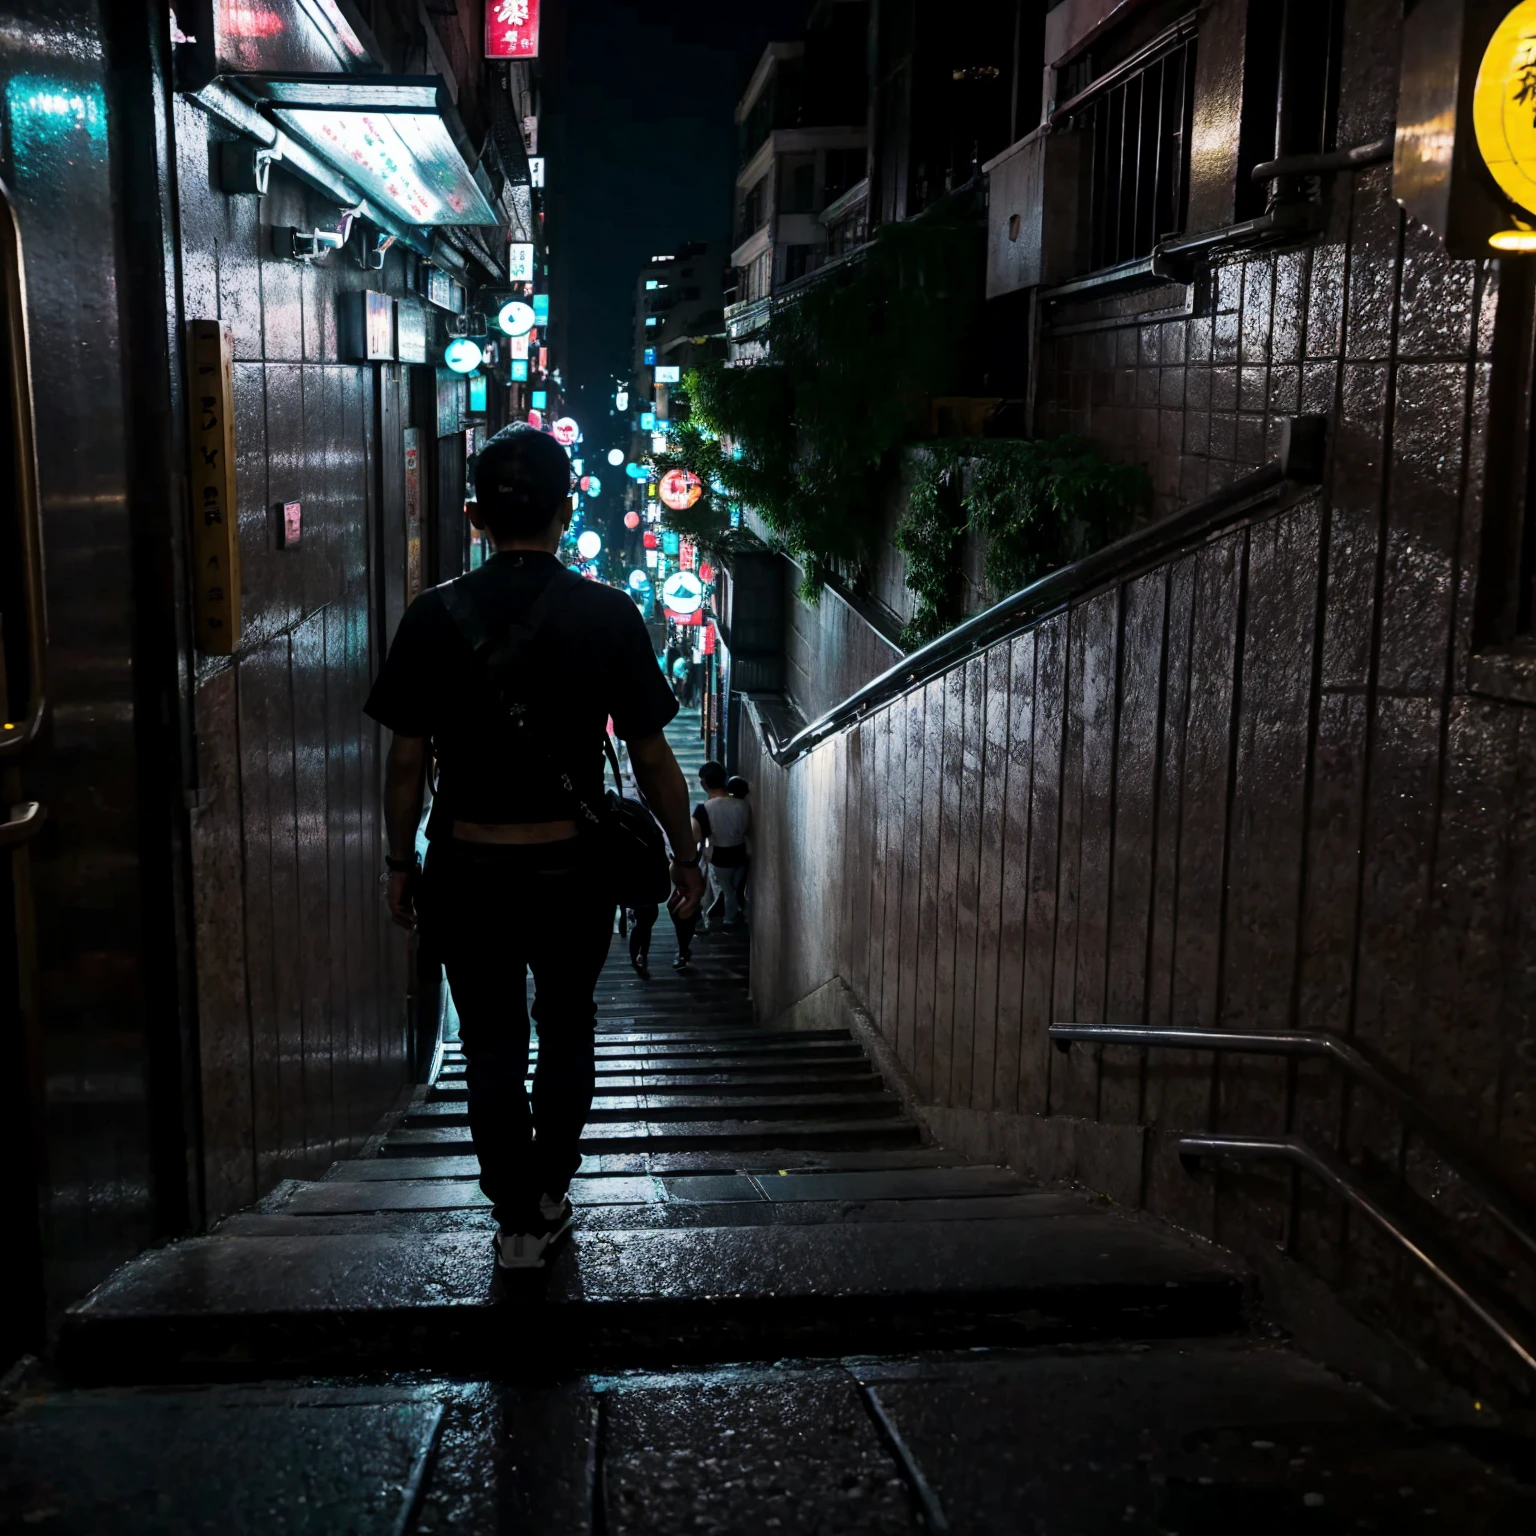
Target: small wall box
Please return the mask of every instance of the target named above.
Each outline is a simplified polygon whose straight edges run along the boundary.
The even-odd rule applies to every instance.
[[[395,301],[389,294],[369,290],[342,295],[339,306],[339,344],[343,359],[354,362],[395,361]]]

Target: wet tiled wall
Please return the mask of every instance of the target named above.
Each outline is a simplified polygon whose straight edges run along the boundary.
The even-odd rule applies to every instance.
[[[234,661],[200,657],[194,700],[202,803],[193,813],[194,906],[207,1205],[210,1218],[252,1198],[280,1177],[313,1174],[360,1144],[403,1080],[405,943],[387,922],[381,902],[380,733],[361,713],[383,640],[375,629],[375,409],[376,367],[338,360],[337,303],[345,290],[400,285],[396,259],[380,274],[364,273],[349,249],[309,267],[271,255],[271,225],[336,227],[338,211],[275,171],[267,198],[225,197],[209,174],[209,123],[196,109],[177,101],[185,315],[222,320],[233,332],[238,490],[243,578],[243,639]],[[276,509],[288,499],[303,503],[303,531],[297,550],[278,546]]]
[[[1514,1180],[1536,1186],[1536,710],[1467,691],[1497,277],[1494,265],[1453,261],[1392,202],[1388,167],[1339,180],[1329,234],[1311,250],[1232,261],[1215,271],[1204,310],[1075,332],[1049,342],[1039,401],[1042,418],[1146,455],[1164,508],[1198,497],[1269,458],[1279,418],[1299,408],[1331,415],[1331,461],[1323,489],[1160,567],[1111,585],[928,683],[781,771],[749,740],[743,770],[758,786],[753,987],[765,1017],[840,974],[867,1007],[946,1134],[1053,1178],[1072,1177],[1251,1254],[1271,1254],[1289,1235],[1299,1260],[1378,1318],[1429,1320],[1431,1307],[1416,1276],[1314,1184],[1298,1185],[1279,1173],[1188,1174],[1172,1148],[1180,1131],[1291,1132],[1398,1168],[1451,1215],[1463,1209],[1458,1185],[1383,1110],[1323,1071],[1253,1058],[1051,1050],[1045,1032],[1052,1020],[1334,1031],[1357,1039],[1454,1112]],[[1375,53],[1396,12],[1371,0],[1352,8],[1343,144],[1367,141],[1391,129],[1391,76]],[[1451,1357],[1482,1348],[1443,1314],[1420,1344]]]

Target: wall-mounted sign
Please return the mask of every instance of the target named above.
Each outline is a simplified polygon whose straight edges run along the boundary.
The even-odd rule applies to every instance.
[[[575,443],[580,434],[578,423],[572,418],[564,417],[557,420],[552,427],[552,434],[558,443],[568,447]]]
[[[444,351],[444,364],[455,373],[468,374],[480,366],[483,359],[482,349],[476,342],[465,337],[457,337],[449,342]]]
[[[526,339],[536,323],[535,315],[531,306],[520,300],[512,300],[502,307],[498,314],[498,324],[505,334],[511,337]]]
[[[673,510],[684,511],[695,505],[702,495],[703,488],[699,477],[684,469],[673,468],[667,471],[659,481],[659,495],[664,504]]]
[[[533,407],[541,410],[547,408],[547,391],[543,390],[533,390],[531,397],[531,403]]]
[[[615,408],[619,411],[627,411],[629,402],[629,396],[627,388],[620,388],[615,395]]]
[[[536,323],[541,326],[546,325],[549,317],[549,293],[536,293],[533,297],[533,309]]]
[[[680,570],[669,576],[663,588],[663,604],[669,614],[686,617],[698,612],[703,605],[703,587],[697,576],[691,572]]]
[[[233,655],[240,636],[240,564],[236,517],[235,447],[231,349],[227,334],[219,321],[191,321],[188,353],[192,377],[188,398],[190,418],[190,486],[193,519],[194,617],[198,649],[213,655]]]
[[[642,412],[640,419],[640,427],[643,432],[650,432],[654,431],[656,417],[653,412]]]
[[[520,359],[514,358],[510,363],[510,379],[514,382],[527,382],[529,378],[529,364],[526,358]]]
[[[656,360],[656,349],[653,347],[648,347],[644,349],[644,362],[647,366],[655,364]]]
[[[541,156],[532,156],[529,160],[531,186],[536,189],[542,189],[546,186],[545,171],[545,158]]]
[[[439,268],[426,267],[426,297],[431,304],[455,314],[463,314],[465,306],[465,292],[464,287]]]
[[[488,382],[486,376],[477,373],[469,378],[469,409],[471,414],[487,412]]]
[[[396,356],[401,363],[424,364],[427,360],[427,335],[426,312],[419,303],[402,298],[395,307],[395,335]]]
[[[485,56],[489,59],[531,59],[539,57],[539,16],[540,0],[487,0],[485,11]]]
[[[279,531],[279,543],[281,548],[288,549],[298,548],[301,541],[302,529],[302,505],[299,500],[283,502],[280,508]]]
[[[385,293],[369,290],[346,295],[338,307],[340,320],[339,343],[344,357],[353,361],[387,361],[395,359],[395,304],[393,298]]]
[[[528,339],[526,335],[510,337],[507,342],[509,355],[512,359],[527,361],[529,354],[529,346]]]
[[[406,600],[408,605],[422,590],[421,474],[421,434],[418,428],[408,428],[403,431],[407,542],[406,547]]]
[[[647,568],[653,570],[658,568],[659,555],[657,550],[651,548],[645,550],[644,555],[645,563]]]
[[[680,382],[681,369],[679,365],[657,365],[654,374],[655,384],[664,385],[676,384]]]
[[[661,549],[666,555],[676,556],[680,553],[681,539],[680,534],[673,530],[663,530],[661,537]]]
[[[509,280],[516,282],[532,282],[534,278],[534,247],[532,243],[520,242],[512,242],[509,246],[509,255],[508,270]]]
[[[440,438],[453,435],[459,430],[460,419],[464,412],[465,385],[463,375],[440,367],[436,372],[437,387],[436,414],[436,436]]]

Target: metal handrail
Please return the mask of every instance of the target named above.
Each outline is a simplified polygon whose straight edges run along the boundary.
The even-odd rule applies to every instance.
[[[1263,183],[1291,176],[1308,176],[1363,169],[1392,159],[1396,140],[1388,136],[1374,141],[1344,149],[1291,155],[1259,163],[1253,167],[1250,176],[1253,183]]]
[[[14,815],[8,820],[0,822],[0,851],[10,851],[20,847],[36,838],[41,832],[46,821],[46,811],[38,801],[27,801],[13,807]]]
[[[1323,1181],[1429,1272],[1436,1281],[1484,1323],[1520,1360],[1527,1369],[1536,1372],[1536,1341],[1527,1340],[1520,1328],[1502,1315],[1496,1304],[1483,1298],[1472,1284],[1459,1278],[1452,1267],[1432,1251],[1434,1245],[1413,1233],[1364,1188],[1348,1165],[1296,1138],[1269,1138],[1206,1134],[1181,1137],[1178,1145],[1181,1158],[1191,1162],[1210,1155],[1243,1160],[1281,1160],[1304,1169]]]
[[[1479,1198],[1512,1236],[1536,1256],[1536,1217],[1523,1199],[1508,1188],[1477,1152],[1434,1110],[1423,1104],[1394,1072],[1369,1058],[1356,1044],[1326,1032],[1239,1032],[1223,1030],[1069,1024],[1051,1024],[1047,1032],[1060,1050],[1069,1051],[1072,1043],[1132,1045],[1147,1048],[1202,1050],[1246,1054],[1323,1058],[1333,1061],[1360,1084],[1397,1109]]]
[[[776,763],[785,765],[812,749],[817,743],[985,647],[1027,629],[1080,596],[1110,581],[1123,579],[1178,557],[1246,517],[1257,506],[1280,500],[1288,490],[1320,483],[1321,465],[1288,453],[1219,491],[1043,577],[911,653],[784,742],[766,719],[761,724],[765,748]]]

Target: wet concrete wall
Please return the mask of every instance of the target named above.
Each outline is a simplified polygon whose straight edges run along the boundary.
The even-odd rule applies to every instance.
[[[903,653],[899,647],[842,593],[828,585],[814,604],[799,596],[804,576],[799,566],[785,559],[785,689],[806,721],[814,720],[893,665]]]
[[[376,483],[380,391],[396,391],[390,422],[409,426],[409,397],[393,366],[342,361],[337,306],[345,293],[371,287],[403,292],[403,260],[392,253],[382,273],[364,273],[349,247],[310,267],[272,254],[272,225],[335,228],[339,211],[274,168],[268,197],[225,196],[210,165],[210,146],[224,135],[198,109],[178,98],[175,114],[185,316],[220,320],[232,331],[240,537],[243,568],[243,636],[235,658],[198,658],[194,702],[200,799],[192,815],[193,908],[207,1213],[210,1218],[248,1201],[281,1177],[312,1174],[357,1146],[398,1091],[404,1072],[406,942],[382,908],[381,734],[361,712],[385,639],[379,605],[383,575]],[[301,501],[303,525],[298,549],[279,544],[281,505]]]
[[[1322,491],[1212,539],[1203,548],[1099,590],[887,706],[784,770],[747,740],[742,763],[757,792],[753,987],[759,1013],[772,1016],[835,974],[846,979],[902,1062],[943,1133],[1051,1179],[1072,1178],[1254,1255],[1287,1240],[1302,1264],[1380,1319],[1421,1319],[1447,1352],[1474,1351],[1454,1317],[1432,1317],[1415,1274],[1314,1186],[1261,1170],[1193,1178],[1179,1166],[1173,1140],[1188,1129],[1301,1134],[1318,1145],[1379,1159],[1453,1218],[1469,1206],[1455,1179],[1382,1109],[1323,1071],[1249,1058],[1051,1050],[1045,1032],[1052,1020],[1334,1031],[1360,1041],[1455,1113],[1514,1181],[1536,1189],[1536,711],[1481,684],[1473,598],[1508,572],[1479,565],[1497,499],[1487,493],[1493,339],[1501,301],[1497,264],[1453,261],[1392,202],[1388,167],[1339,180],[1329,233],[1311,250],[1224,263],[1189,315],[1122,319],[1049,340],[1038,402],[1043,420],[1144,447],[1165,507],[1202,495],[1270,457],[1281,416],[1298,409],[1329,414],[1333,446]],[[1342,144],[1368,141],[1392,129],[1396,7],[1364,0],[1347,17]]]

